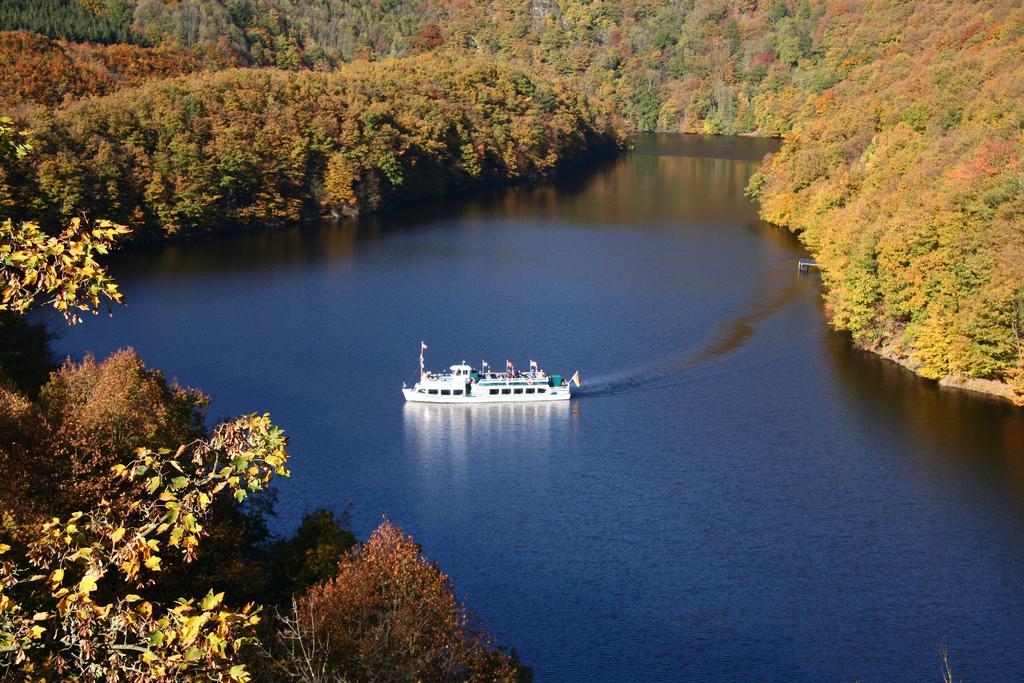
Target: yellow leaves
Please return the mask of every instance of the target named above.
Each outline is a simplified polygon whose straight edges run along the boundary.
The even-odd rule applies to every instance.
[[[88,595],[97,589],[97,582],[101,575],[97,571],[90,569],[80,581],[78,585],[78,592],[88,597]]]
[[[237,683],[250,683],[251,679],[250,675],[246,670],[244,665],[235,665],[230,668],[228,674],[231,680]]]
[[[76,561],[80,559],[87,559],[92,557],[93,551],[93,547],[82,547],[70,555],[69,555],[68,559],[71,561]]]
[[[203,522],[218,493],[243,491],[242,486],[264,486],[286,462],[285,439],[265,415],[246,416],[218,426],[208,441],[193,442],[173,455],[191,463],[186,469],[173,460],[170,451],[137,450],[135,462],[112,468],[124,490],[111,489],[95,509],[75,513],[66,522],[56,517],[35,528],[35,538],[30,547],[40,573],[28,579],[47,583],[35,591],[31,609],[15,608],[36,617],[23,619],[17,637],[23,641],[33,634],[48,641],[58,642],[69,634],[91,652],[103,652],[105,644],[89,641],[96,629],[115,629],[119,642],[145,648],[138,659],[150,674],[187,678],[213,665],[224,678],[233,653],[247,642],[259,619],[250,606],[236,613],[224,608],[225,593],[209,591],[198,603],[184,600],[168,610],[145,599],[141,571],[162,572],[161,546],[178,545],[186,562],[192,558],[205,533]],[[139,593],[132,593],[103,605],[98,599],[101,578],[114,571],[120,581],[137,582]],[[215,469],[213,463],[231,462],[239,457],[244,464],[243,478],[234,467]],[[229,677],[241,681],[250,680],[243,667]],[[119,495],[131,491],[131,504],[121,505]],[[159,487],[170,483],[177,495]],[[151,634],[142,644],[135,634]],[[0,602],[12,599],[0,594]],[[150,491],[153,480],[160,484]]]
[[[222,592],[214,594],[211,590],[203,599],[201,603],[201,608],[206,611],[212,610],[218,607],[222,602],[225,594]]]
[[[210,632],[206,637],[207,645],[210,651],[217,656],[222,657],[226,656],[226,650],[227,641],[220,637],[215,633]]]
[[[32,639],[38,639],[46,632],[46,628],[38,625],[34,625],[29,628],[29,637]]]
[[[329,156],[324,180],[325,199],[329,204],[340,207],[356,208],[357,198],[353,188],[358,179],[358,166],[343,153],[337,152]]]
[[[5,285],[0,298],[0,310],[24,312],[37,303],[53,306],[72,324],[79,321],[77,311],[91,309],[94,313],[101,303],[101,295],[111,301],[120,302],[121,295],[107,273],[92,257],[93,250],[104,250],[128,230],[119,226],[101,230],[99,237],[84,227],[80,218],[74,218],[58,238],[48,236],[36,222],[23,222],[17,226],[9,219],[0,222],[0,279]]]
[[[10,550],[10,546],[6,544],[0,543],[0,555],[2,555],[6,553]]]
[[[200,613],[200,614],[184,618],[180,630],[180,636],[182,643],[187,645],[193,643],[197,638],[202,627],[208,622],[210,617],[208,613]]]
[[[140,565],[136,556],[133,556],[128,559],[120,563],[118,567],[126,578],[131,579],[138,575]]]

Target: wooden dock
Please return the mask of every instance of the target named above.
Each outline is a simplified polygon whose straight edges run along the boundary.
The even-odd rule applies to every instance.
[[[820,268],[817,262],[813,259],[800,258],[798,261],[798,274],[803,274],[809,271],[810,268]]]

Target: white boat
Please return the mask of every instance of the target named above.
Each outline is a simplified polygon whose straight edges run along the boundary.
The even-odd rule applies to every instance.
[[[419,380],[410,388],[403,383],[403,394],[406,401],[430,403],[472,403],[563,401],[570,399],[570,385],[579,387],[581,383],[578,371],[568,378],[547,373],[534,361],[530,361],[530,371],[518,372],[510,361],[506,361],[506,372],[493,372],[484,360],[478,370],[464,362],[451,366],[446,374],[425,371],[424,355],[428,345],[421,342]]]

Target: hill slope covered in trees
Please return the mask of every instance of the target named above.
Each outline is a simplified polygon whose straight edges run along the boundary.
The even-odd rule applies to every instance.
[[[750,189],[768,220],[798,232],[822,265],[831,323],[852,333],[858,343],[898,358],[928,377],[960,376],[1000,382],[1024,398],[1024,277],[1021,273],[1020,163],[1022,122],[1019,57],[1024,18],[1013,0],[893,2],[882,0],[687,0],[683,2],[491,0],[305,4],[276,0],[193,0],[169,4],[154,0],[49,0],[45,3],[11,3],[0,15],[0,28],[30,28],[73,40],[109,24],[100,40],[152,45],[170,42],[191,52],[204,69],[220,69],[232,64],[273,65],[290,70],[329,69],[346,60],[428,52],[437,56],[426,71],[446,63],[521,65],[536,82],[569,83],[587,98],[587,112],[618,113],[626,129],[784,136],[783,150],[766,164]],[[330,206],[314,182],[295,192],[284,164],[260,162],[263,196],[243,207],[238,198],[252,189],[231,175],[224,190],[206,190],[218,199],[191,197],[192,206],[163,207],[184,189],[160,173],[150,194],[89,170],[83,177],[110,194],[99,203],[121,216],[174,226],[220,214],[226,219],[294,216],[296,195]],[[39,174],[40,202],[65,213],[82,197],[103,195],[74,185],[80,170],[61,148],[69,139],[91,152],[108,152],[97,140],[116,140],[130,128],[87,133],[61,121],[96,115],[105,105],[70,105],[39,129],[48,166]],[[466,186],[461,149],[479,142],[466,137],[443,153],[452,181],[432,190]],[[379,205],[373,187],[395,190],[372,162],[360,162],[370,184],[360,187],[362,209]],[[114,162],[116,173],[149,173],[148,150],[144,164]],[[323,157],[312,156],[313,179],[326,172]],[[411,105],[398,93],[391,93],[395,113]],[[64,100],[28,93],[26,99],[47,103]],[[136,194],[125,203],[115,199],[124,188]],[[399,191],[418,197],[417,180]],[[131,108],[128,95],[107,105]],[[576,125],[585,125],[590,113],[576,117]],[[418,85],[436,78],[423,72]],[[370,67],[348,67],[354,75]]]
[[[769,160],[750,188],[761,199],[764,218],[797,231],[821,264],[831,322],[862,344],[904,361],[928,378],[967,377],[1007,382],[1020,400],[1024,393],[1024,62],[1024,11],[1012,4],[920,3],[904,18],[905,34],[883,59],[865,61],[836,86],[810,100],[779,154]]]
[[[229,222],[300,219],[304,209],[350,214],[488,183],[540,176],[588,154],[615,149],[619,142],[609,116],[597,111],[569,87],[484,60],[467,57],[456,60],[427,55],[399,60],[354,63],[331,72],[235,69],[154,82],[104,97],[88,98],[32,118],[32,152],[17,164],[14,194],[28,214],[62,220],[84,210],[167,235],[214,228]]]

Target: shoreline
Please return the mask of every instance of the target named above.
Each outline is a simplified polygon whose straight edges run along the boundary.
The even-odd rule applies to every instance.
[[[138,248],[151,248],[161,245],[185,244],[194,241],[225,235],[276,231],[328,221],[340,224],[432,202],[468,197],[481,192],[552,182],[561,176],[579,171],[588,163],[605,163],[633,150],[630,142],[625,144],[603,144],[590,148],[578,156],[561,162],[547,173],[506,178],[493,178],[434,193],[421,195],[406,199],[394,199],[371,209],[360,210],[350,214],[338,214],[317,212],[307,206],[300,217],[292,219],[278,219],[267,217],[241,222],[224,221],[215,223],[211,228],[169,235],[147,225],[133,230],[127,239],[117,248],[117,252],[125,252]]]
[[[896,352],[891,344],[874,348],[854,342],[848,333],[844,332],[852,346],[857,349],[874,354],[882,359],[900,366],[920,380],[934,383],[941,388],[966,392],[979,396],[985,396],[992,400],[997,400],[1002,403],[1008,403],[1016,408],[1024,407],[1024,398],[1016,394],[1010,384],[1002,381],[960,376],[950,374],[938,379],[923,376],[917,371],[918,366],[909,358]],[[831,327],[831,322],[826,323]]]

